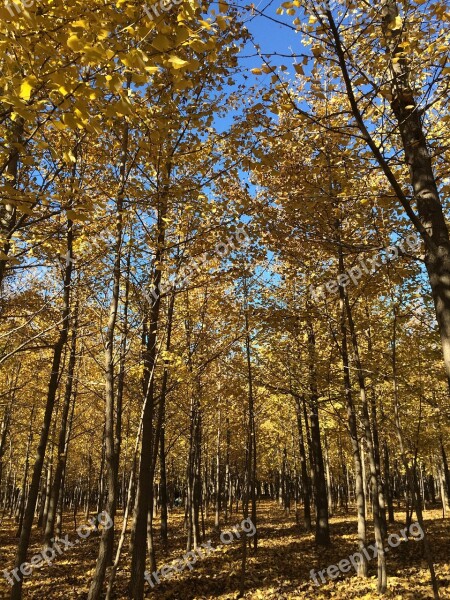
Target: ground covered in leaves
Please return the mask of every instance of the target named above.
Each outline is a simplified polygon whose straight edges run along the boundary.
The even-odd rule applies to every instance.
[[[324,599],[380,598],[376,592],[376,558],[369,563],[370,578],[364,580],[356,577],[353,571],[317,587],[310,578],[310,569],[321,570],[346,558],[356,550],[356,527],[353,513],[335,515],[331,520],[332,546],[326,549],[315,548],[313,536],[303,533],[301,525],[296,525],[294,515],[285,515],[275,503],[263,501],[259,505],[259,541],[257,555],[249,554],[245,599],[297,600]],[[228,545],[221,544],[218,534],[213,532],[210,514],[206,519],[206,540],[210,540],[214,551],[194,565],[193,570],[186,569],[169,580],[163,580],[152,589],[146,585],[148,600],[206,600],[212,598],[230,600],[238,597],[241,556],[241,543],[237,540]],[[35,570],[24,585],[24,599],[29,600],[46,599],[85,600],[97,553],[98,535],[94,534],[66,549],[53,563]],[[411,539],[396,548],[391,548],[387,557],[389,580],[387,598],[421,600],[432,598],[428,572],[420,542]],[[450,519],[443,519],[440,510],[427,510],[425,516],[439,579],[441,598],[450,600]],[[185,542],[182,512],[178,509],[170,515],[170,541],[166,554],[158,547],[158,568],[183,557]],[[13,569],[16,525],[11,519],[3,518],[0,529],[0,571]],[[129,576],[129,553],[125,544],[116,584],[116,598],[127,598],[126,587]],[[73,520],[67,514],[64,530],[72,541],[77,541]],[[404,525],[404,513],[397,512],[397,523],[390,526],[390,533],[399,533]],[[0,580],[0,596],[6,598],[9,587],[3,575]],[[40,538],[35,530],[31,553],[40,552]],[[225,529],[242,522],[242,516],[234,514]],[[79,515],[77,526],[83,523]]]

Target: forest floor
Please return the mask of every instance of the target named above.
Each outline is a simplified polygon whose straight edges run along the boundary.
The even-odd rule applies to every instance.
[[[245,599],[301,600],[334,598],[342,600],[381,598],[376,592],[376,558],[369,561],[369,579],[358,578],[353,570],[319,586],[315,585],[310,577],[311,568],[318,571],[347,558],[357,550],[355,518],[353,512],[333,516],[331,520],[332,545],[326,549],[315,548],[313,535],[303,533],[302,525],[296,525],[294,513],[288,516],[273,502],[264,501],[258,504],[258,551],[255,556],[249,551]],[[146,583],[146,598],[153,600],[204,600],[214,598],[230,600],[238,597],[242,545],[238,539],[227,545],[221,544],[217,533],[212,532],[211,514],[206,520],[206,540],[211,540],[212,551],[194,565],[192,570],[187,569],[170,579],[163,580],[152,589]],[[67,513],[64,530],[75,544],[65,549],[50,565],[45,564],[26,579],[23,597],[27,600],[50,599],[85,600],[95,564],[99,536],[93,533],[86,539],[77,538],[72,517]],[[388,588],[386,598],[423,600],[433,598],[426,563],[422,554],[422,544],[411,538],[396,548],[390,548],[387,556],[388,574]],[[441,510],[426,510],[424,515],[431,542],[442,599],[450,599],[450,519],[443,519]],[[169,514],[169,544],[166,554],[157,546],[158,568],[182,558],[186,541],[183,525],[183,512],[179,508]],[[0,527],[0,571],[13,569],[16,542],[15,533],[17,525],[10,519],[5,518]],[[130,557],[125,543],[116,583],[116,598],[127,599],[126,587],[129,577]],[[389,526],[389,533],[400,533],[404,522],[404,512],[397,512],[397,522]],[[35,528],[29,555],[41,551],[39,535]],[[0,597],[5,599],[10,588],[4,576],[0,576]],[[242,521],[241,515],[232,515],[225,530]],[[84,523],[82,516],[78,514],[77,527]],[[369,531],[369,544],[373,542],[373,533]]]

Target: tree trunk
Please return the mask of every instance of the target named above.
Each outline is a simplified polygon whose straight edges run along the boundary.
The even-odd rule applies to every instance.
[[[51,374],[48,387],[47,399],[42,427],[27,501],[21,534],[16,555],[15,566],[18,570],[18,580],[14,580],[11,595],[11,600],[20,600],[22,596],[22,589],[23,577],[20,571],[20,567],[26,560],[38,495],[39,487],[52,418],[54,405],[59,382],[61,358],[68,336],[70,317],[70,299],[72,272],[73,222],[68,217],[67,222],[67,255],[64,276],[63,308],[62,323],[58,339],[54,347]],[[72,173],[72,181],[74,181],[76,170],[75,162]]]
[[[17,208],[15,204],[0,204],[0,247],[2,254],[0,261],[0,291],[1,291],[7,267],[8,257],[11,247],[11,240],[18,224],[17,213]],[[11,150],[6,167],[6,173],[11,186],[17,188],[18,184],[18,173],[20,153],[20,149],[22,146],[25,120],[21,117],[17,117],[15,121],[12,121],[12,134],[8,142]],[[22,218],[26,218],[24,214]]]
[[[248,481],[251,505],[251,517],[255,531],[253,538],[253,548],[256,553],[258,540],[257,527],[256,487],[256,467],[257,463],[256,446],[256,433],[254,403],[253,376],[251,358],[251,341],[249,325],[249,311],[247,283],[245,279],[244,285],[245,301],[244,309],[245,317],[246,339],[246,354],[247,366],[248,388],[248,417],[249,421],[248,425],[249,429],[249,460],[250,464],[249,477]]]
[[[342,287],[344,295],[344,300],[349,330],[352,342],[354,359],[356,368],[361,400],[362,413],[361,417],[365,435],[365,439],[368,451],[370,475],[370,483],[372,495],[372,500],[375,540],[377,549],[378,571],[378,578],[377,589],[378,593],[383,594],[386,592],[387,584],[386,562],[384,550],[384,537],[383,526],[379,501],[379,481],[376,463],[376,459],[369,414],[369,410],[366,392],[365,378],[362,366],[358,341],[351,308],[346,288]],[[344,264],[342,252],[342,247],[340,244],[340,266],[344,269]]]
[[[399,444],[400,454],[407,478],[407,485],[411,494],[412,502],[414,508],[416,512],[417,520],[423,532],[423,544],[425,553],[425,557],[428,564],[433,591],[434,599],[439,600],[439,593],[438,584],[435,572],[433,559],[427,533],[422,514],[422,508],[419,495],[417,490],[415,477],[409,464],[403,440],[403,435],[400,418],[400,410],[398,397],[396,341],[397,335],[397,310],[394,306],[393,334],[392,335],[392,360],[393,382],[394,409],[396,433]]]
[[[27,444],[23,478],[22,481],[21,495],[20,500],[18,518],[18,527],[16,537],[20,538],[22,530],[26,498],[26,492],[28,480],[29,463],[30,453],[30,449],[33,437],[33,431],[34,417],[35,407],[33,406],[31,413]]]
[[[307,460],[305,448],[301,412],[302,408],[300,399],[297,395],[295,398],[296,402],[297,423],[299,435],[299,449],[301,468],[301,477],[303,490],[304,512],[304,523],[305,531],[309,533],[312,529],[311,518],[311,510],[310,506],[311,496],[311,486],[307,466]]]
[[[346,316],[345,297],[345,292],[343,286],[339,286],[341,320],[341,352],[345,395],[347,407],[347,415],[352,448],[355,473],[355,489],[357,509],[358,539],[359,551],[363,558],[358,564],[358,575],[365,577],[367,574],[367,560],[363,551],[366,544],[365,495],[363,476],[363,470],[355,409],[353,399],[350,374],[350,368],[348,350]],[[342,252],[339,252],[339,274],[344,273],[344,268]]]
[[[315,336],[312,320],[309,313],[309,308],[307,305],[306,314],[306,325],[308,337],[308,362],[310,395],[309,402],[310,413],[312,462],[314,479],[314,486],[316,513],[316,521],[315,540],[318,545],[327,547],[330,543],[329,521],[325,472],[321,442],[318,402]]]
[[[217,531],[220,531],[220,463],[220,454],[221,432],[221,415],[220,404],[221,400],[220,395],[218,399],[217,422],[217,431],[216,454],[216,465],[214,487],[215,485],[214,493],[215,507],[214,526]]]
[[[115,381],[114,348],[114,342],[120,298],[121,264],[123,237],[123,209],[126,179],[126,169],[128,149],[129,127],[126,121],[123,126],[121,146],[119,191],[117,195],[116,212],[116,221],[112,293],[106,334],[105,359],[105,446],[106,472],[108,492],[106,511],[112,524],[109,528],[104,527],[102,532],[95,571],[88,595],[88,600],[99,600],[101,594],[107,566],[112,562],[114,540],[114,522],[117,504],[119,458],[120,454],[120,427],[115,422],[117,412],[117,420],[121,420],[122,406],[116,406],[114,385]],[[127,87],[131,86],[129,77]]]
[[[57,460],[53,482],[50,492],[48,505],[47,516],[45,523],[44,538],[44,547],[50,547],[52,541],[61,486],[62,477],[66,462],[66,457],[65,453],[67,426],[72,397],[73,382],[76,359],[77,328],[78,326],[78,302],[77,300],[74,311],[74,318],[72,328],[71,345],[67,378],[61,418],[61,424],[58,441],[57,454]]]
[[[447,378],[450,386],[450,248],[449,233],[445,218],[428,147],[420,110],[410,83],[411,79],[408,58],[401,43],[403,38],[403,27],[396,27],[395,23],[399,14],[397,0],[386,0],[383,6],[383,30],[385,46],[390,57],[391,106],[396,119],[409,172],[418,214],[413,209],[410,201],[403,191],[401,184],[387,162],[365,123],[356,99],[346,61],[346,57],[338,29],[331,10],[326,11],[339,63],[352,112],[358,127],[401,204],[406,214],[424,242],[425,248],[425,263],[432,293],[440,336]]]
[[[155,370],[157,358],[157,333],[159,321],[161,298],[159,293],[162,273],[161,267],[165,242],[166,218],[169,188],[165,185],[160,198],[158,209],[158,229],[157,242],[152,281],[155,294],[150,300],[149,319],[149,324],[146,334],[146,349],[144,353],[144,367],[143,386],[144,398],[143,423],[140,454],[141,458],[138,471],[136,496],[132,529],[132,550],[130,588],[130,599],[135,600],[142,600],[144,589],[144,580],[146,557],[147,520],[150,500],[153,488],[153,475],[151,471],[154,441],[153,436],[154,402]],[[166,177],[169,182],[171,171],[170,163],[167,167]]]
[[[165,412],[169,371],[168,361],[166,359],[162,384],[159,410],[160,434],[159,439],[160,481],[161,518],[160,532],[161,538],[164,548],[167,548],[168,524],[168,508],[166,463],[165,434]],[[166,352],[169,353],[171,348],[171,339],[175,301],[175,293],[173,292],[170,297],[168,310],[167,321],[166,346]]]

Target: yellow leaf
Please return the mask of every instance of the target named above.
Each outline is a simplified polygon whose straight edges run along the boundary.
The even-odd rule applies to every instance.
[[[189,46],[193,48],[196,52],[202,52],[206,50],[207,48],[206,44],[200,40],[196,39],[194,39],[189,41]]]
[[[82,49],[84,45],[84,42],[80,40],[76,34],[72,34],[68,39],[67,42],[67,46],[71,49],[75,51],[78,51]]]
[[[169,60],[169,61],[174,69],[180,69],[188,65],[190,63],[180,58],[175,55],[170,55]]]
[[[227,28],[227,23],[226,19],[223,16],[219,15],[218,15],[216,19],[217,24],[218,24],[220,29],[223,31]]]
[[[171,47],[171,43],[169,39],[165,36],[161,34],[158,34],[152,42],[152,46],[157,50],[161,52],[163,52],[167,50]]]
[[[71,150],[63,152],[63,156],[64,160],[68,163],[76,163],[76,158]]]
[[[88,27],[88,23],[86,20],[82,19],[81,19],[71,23],[71,27],[85,29],[89,28]]]
[[[312,51],[313,55],[317,58],[323,54],[324,50],[324,48],[320,45],[316,45],[312,47]]]
[[[200,23],[208,30],[210,30],[212,27],[211,23],[210,23],[207,21],[200,19],[199,18],[199,23]]]
[[[20,98],[27,101],[30,99],[33,88],[36,85],[37,79],[35,76],[29,76],[22,80],[22,81],[20,89],[20,95],[19,93]]]
[[[389,24],[389,28],[393,30],[398,30],[402,28],[402,21],[401,17],[397,15],[393,21]]]
[[[67,210],[66,214],[68,219],[74,221],[86,221],[88,217],[84,215],[72,210]]]
[[[62,118],[63,121],[66,126],[74,130],[78,129],[78,124],[76,120],[72,114],[68,113],[66,113]]]

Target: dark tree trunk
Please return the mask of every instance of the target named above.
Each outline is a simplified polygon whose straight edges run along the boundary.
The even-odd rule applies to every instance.
[[[351,308],[347,292],[343,287],[344,295],[344,300],[349,330],[352,342],[354,358],[360,392],[362,412],[361,418],[364,430],[368,453],[370,474],[370,487],[372,495],[372,502],[375,540],[377,549],[378,571],[378,576],[377,591],[381,594],[385,593],[387,586],[387,581],[386,562],[384,550],[384,538],[383,523],[381,515],[381,508],[379,502],[379,474],[377,471],[375,451],[373,440],[373,435],[370,423],[369,409],[366,391],[365,378],[362,366],[358,341]],[[341,246],[340,247],[341,267],[344,267]]]
[[[39,487],[45,456],[54,407],[60,376],[60,369],[62,354],[67,341],[70,318],[70,303],[72,271],[73,222],[67,218],[67,255],[64,276],[63,309],[62,324],[58,338],[54,348],[51,372],[48,388],[47,399],[41,432],[26,506],[21,534],[16,555],[15,567],[19,570],[21,565],[26,561],[38,495]],[[23,577],[19,571],[19,581],[15,580],[11,591],[11,600],[20,600],[22,596],[22,589]],[[76,173],[76,162],[72,174],[73,181]]]
[[[122,411],[121,400],[115,403],[115,388],[114,343],[120,297],[121,265],[123,238],[123,209],[126,179],[126,169],[128,149],[128,123],[124,122],[121,145],[119,190],[117,195],[116,212],[116,221],[112,293],[106,335],[105,358],[105,447],[106,471],[108,494],[106,506],[106,511],[112,524],[110,528],[103,527],[95,571],[88,595],[88,600],[99,600],[101,594],[107,566],[112,563],[114,540],[114,522],[117,505],[118,481],[121,435],[121,415]]]
[[[52,545],[51,541],[54,535],[54,530],[57,510],[61,486],[62,477],[66,462],[66,457],[65,453],[67,426],[72,397],[73,382],[76,359],[76,350],[78,319],[78,301],[75,306],[72,330],[70,355],[69,359],[67,379],[64,398],[61,419],[61,425],[59,435],[57,451],[57,459],[53,483],[50,492],[44,535],[44,547],[48,547]]]
[[[355,472],[355,488],[357,511],[358,543],[359,549],[363,558],[358,564],[358,575],[363,576],[367,576],[367,561],[363,550],[366,544],[365,493],[364,484],[363,469],[355,409],[351,384],[347,334],[345,298],[345,292],[343,286],[339,286],[341,318],[341,346],[340,348],[342,360],[344,389],[347,407],[347,415],[353,455],[353,460]],[[341,250],[339,256],[339,273],[344,274],[344,266]]]
[[[310,307],[307,307],[307,313],[308,357],[309,383],[310,392],[309,403],[310,412],[312,461],[313,467],[316,514],[316,524],[315,539],[317,544],[321,546],[328,546],[330,542],[329,522],[326,481],[321,441],[318,402],[317,374],[316,369],[316,346],[314,329],[311,318],[308,312]]]
[[[160,432],[159,447],[160,473],[160,489],[161,515],[160,534],[163,545],[166,549],[168,538],[168,507],[166,461],[165,436],[165,424],[166,414],[165,410],[166,404],[167,388],[169,373],[168,361],[165,361],[165,365],[162,384],[159,411]],[[166,352],[170,352],[171,346],[171,339],[175,301],[175,292],[170,295],[167,319]]]
[[[302,420],[301,416],[302,408],[300,397],[296,396],[295,398],[296,402],[296,408],[297,422],[299,437],[299,449],[301,472],[301,478],[303,490],[304,514],[304,525],[306,532],[310,533],[312,529],[311,516],[311,510],[310,506],[311,498],[311,485],[308,473],[306,452],[305,447]]]
[[[141,459],[139,464],[132,533],[130,596],[131,600],[142,600],[144,591],[144,581],[146,557],[147,522],[151,499],[153,492],[153,484],[152,461],[154,449],[153,426],[154,417],[155,371],[157,356],[157,337],[161,300],[159,291],[161,282],[163,254],[165,244],[166,218],[169,188],[165,185],[160,198],[158,209],[158,227],[157,244],[152,281],[155,294],[150,301],[150,305],[146,335],[146,349],[144,353],[144,367],[143,386],[144,398],[143,421],[140,454]],[[166,176],[169,182],[172,166],[168,164]]]

